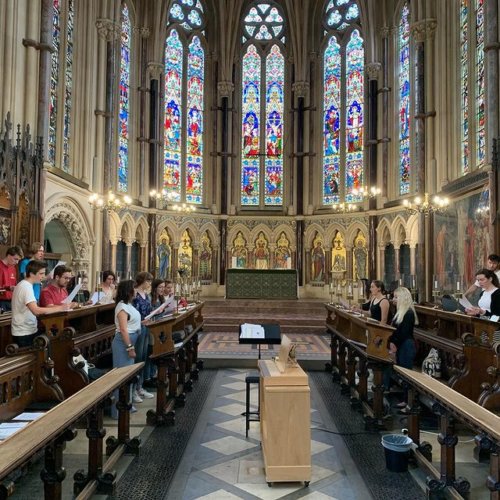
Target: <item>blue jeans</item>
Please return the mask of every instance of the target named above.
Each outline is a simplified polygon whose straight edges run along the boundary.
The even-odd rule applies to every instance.
[[[127,347],[120,332],[116,332],[115,336],[112,342],[112,349],[113,367],[116,368],[132,365],[134,364],[134,358],[129,357],[129,352],[127,351]],[[130,343],[135,345],[140,334],[140,330],[136,330],[138,331],[129,333]],[[115,405],[112,405],[111,411],[111,415],[114,419],[118,417],[118,411]],[[118,401],[119,393],[118,389],[113,392],[116,401]]]
[[[147,327],[141,326],[140,334],[135,345],[136,354],[135,363],[146,362],[148,356],[149,334]],[[137,386],[138,389],[142,388],[142,386],[144,379],[144,368],[139,374],[139,382]]]

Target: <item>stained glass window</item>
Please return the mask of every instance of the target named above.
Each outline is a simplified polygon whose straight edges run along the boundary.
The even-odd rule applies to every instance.
[[[485,116],[484,29],[484,0],[461,0],[459,15],[460,61],[460,79],[461,149],[460,153],[462,170],[463,175],[470,172],[472,167],[483,166],[486,153]]]
[[[129,163],[130,105],[130,64],[132,27],[129,12],[127,5],[123,2],[121,12],[121,52],[119,76],[119,120],[118,143],[119,148],[118,153],[118,191],[123,192],[128,192]]]
[[[323,169],[322,200],[324,205],[331,205],[344,201],[348,203],[356,203],[361,201],[361,196],[354,192],[363,186],[364,172],[364,63],[364,42],[359,29],[351,23],[359,21],[359,9],[355,1],[344,0],[331,0],[325,8],[324,25],[328,38],[323,55]]]
[[[48,159],[51,164],[69,172],[70,168],[70,144],[72,97],[73,81],[72,75],[73,67],[73,45],[75,14],[73,0],[53,0],[53,7],[52,30],[53,38],[52,45],[53,51],[51,55],[51,71],[49,89],[49,119],[48,142]]]
[[[164,61],[165,65],[164,88],[164,122],[163,133],[164,137],[163,174],[162,188],[171,201],[184,201],[191,204],[202,204],[204,172],[203,158],[204,144],[204,93],[205,53],[200,30],[204,27],[203,8],[198,0],[177,0],[171,5],[169,22],[172,27],[168,33],[165,43]],[[185,33],[189,33],[190,38],[186,38]]]
[[[242,59],[242,76],[241,169],[240,202],[243,207],[283,206],[283,197],[284,159],[283,154],[285,62],[281,43],[284,32],[284,18],[278,7],[271,3],[260,2],[251,5],[244,19],[243,42],[247,42]]]
[[[402,8],[398,31],[399,69],[398,74],[399,96],[399,120],[398,124],[399,130],[399,191],[400,195],[407,194],[410,192],[410,38],[409,7],[406,2]]]
[[[476,59],[475,63],[476,81],[475,97],[476,97],[475,109],[476,115],[476,165],[479,166],[483,164],[485,159],[485,94],[484,41],[484,0],[476,0],[475,19],[476,17]]]

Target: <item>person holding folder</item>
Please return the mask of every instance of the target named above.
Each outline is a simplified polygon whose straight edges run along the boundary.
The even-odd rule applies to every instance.
[[[64,265],[59,265],[54,270],[53,275],[54,279],[53,282],[42,290],[40,298],[40,307],[51,307],[61,305],[67,301],[68,295],[67,286],[72,277],[72,270]],[[71,308],[79,307],[77,302],[71,302],[69,306]]]

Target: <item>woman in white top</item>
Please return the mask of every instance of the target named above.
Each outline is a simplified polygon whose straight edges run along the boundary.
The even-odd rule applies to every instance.
[[[116,332],[112,344],[113,367],[121,367],[134,364],[136,355],[135,348],[135,344],[141,332],[141,317],[139,312],[132,304],[135,293],[134,286],[134,281],[130,280],[121,281],[118,287],[116,297],[115,320]],[[113,405],[111,411],[112,418],[118,418],[118,413],[117,408]],[[119,391],[115,391],[115,399],[117,400]]]
[[[500,316],[500,284],[498,278],[494,272],[485,268],[480,270],[476,274],[477,282],[483,291],[478,302],[478,307],[466,308],[466,314],[474,316]]]
[[[104,271],[102,278],[103,279],[102,284],[102,294],[99,298],[99,302],[102,304],[112,303],[115,299],[116,294],[117,292],[115,282],[116,284],[116,278],[115,274],[111,271]]]

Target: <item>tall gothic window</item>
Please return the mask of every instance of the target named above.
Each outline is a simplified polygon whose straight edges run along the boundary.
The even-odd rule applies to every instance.
[[[323,205],[334,204],[343,201],[350,203],[361,202],[361,197],[352,191],[362,188],[364,176],[364,98],[365,94],[364,75],[364,43],[358,23],[359,19],[359,8],[354,0],[330,0],[326,5],[324,16],[324,25],[326,32],[326,39],[323,57]]]
[[[485,162],[485,87],[484,64],[484,0],[461,0],[460,5],[459,30],[460,42],[460,70],[461,104],[460,108],[461,114],[461,165],[463,174],[470,172],[472,168],[479,167]]]
[[[399,132],[398,136],[399,140],[399,194],[404,195],[410,193],[410,86],[410,12],[408,3],[405,3],[402,8],[398,28],[398,50],[399,60],[398,77],[399,101],[398,105],[399,119],[398,124]]]
[[[74,0],[53,0],[53,19],[52,23],[53,41],[53,51],[51,57],[51,68],[49,106],[48,159],[51,164],[67,172],[70,172],[70,146],[73,79],[73,41],[75,18]]]
[[[203,162],[204,138],[205,51],[204,46],[204,10],[200,0],[178,0],[173,3],[169,16],[169,28],[165,42],[164,57],[165,72],[164,83],[164,146],[163,181],[162,186],[171,201],[183,201],[193,204],[201,204],[203,200],[203,187],[204,167]]]
[[[242,113],[241,173],[240,196],[241,206],[252,207],[283,206],[283,179],[284,175],[283,156],[285,61],[283,46],[284,40],[284,18],[278,6],[270,2],[255,2],[249,8],[243,20],[243,49],[241,75],[242,83],[241,107]]]
[[[121,30],[119,82],[119,119],[118,142],[118,191],[127,193],[129,180],[129,162],[130,108],[130,78],[131,46],[132,28],[128,6],[123,2],[121,9]]]

